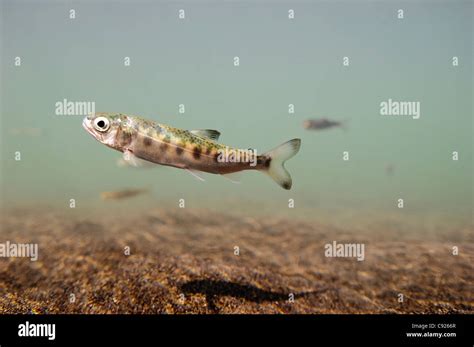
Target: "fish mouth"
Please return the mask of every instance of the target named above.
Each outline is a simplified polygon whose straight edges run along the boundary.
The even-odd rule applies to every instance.
[[[90,132],[91,128],[90,121],[86,116],[83,120],[82,124],[83,128],[89,132]]]
[[[96,139],[99,141],[101,141],[101,139],[97,136],[99,136],[94,130],[92,126],[91,121],[88,116],[83,119],[82,125],[85,130]]]
[[[87,118],[84,118],[82,124],[83,128],[86,130],[88,130]]]

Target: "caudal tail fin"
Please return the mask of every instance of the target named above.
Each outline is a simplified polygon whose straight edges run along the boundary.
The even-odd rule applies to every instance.
[[[265,162],[266,164],[261,170],[266,173],[278,184],[283,188],[288,190],[291,189],[292,183],[292,179],[288,171],[285,169],[284,164],[287,160],[291,158],[299,151],[301,143],[301,139],[294,139],[282,144],[274,149],[267,152],[262,155],[262,157],[266,158]]]

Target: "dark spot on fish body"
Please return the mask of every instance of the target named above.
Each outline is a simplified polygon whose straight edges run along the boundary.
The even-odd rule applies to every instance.
[[[167,143],[161,143],[160,145],[160,149],[162,152],[166,152],[168,148],[169,147]]]
[[[206,151],[206,155],[210,155],[212,151],[212,147],[207,147]]]
[[[143,140],[143,144],[148,147],[149,146],[153,145],[152,144],[152,139],[150,137],[146,136],[145,136]]]
[[[221,153],[217,152],[214,154],[214,162],[218,163],[219,161],[220,154]]]
[[[132,141],[132,136],[131,132],[127,131],[120,130],[117,132],[117,136],[118,140],[120,146],[125,147],[129,145]]]
[[[257,159],[257,165],[261,165],[266,168],[269,168],[271,163],[271,157],[265,156],[258,156]]]
[[[199,158],[200,160],[201,154],[201,149],[198,147],[194,147],[193,151],[193,155],[194,159],[198,160]]]
[[[287,190],[289,190],[291,187],[291,183],[286,183],[288,182],[284,183],[283,183],[282,187]]]
[[[178,146],[176,148],[176,154],[180,156],[184,151],[184,149],[182,147]]]
[[[265,159],[264,166],[267,168],[269,168],[271,163],[272,158],[270,157],[266,157]]]

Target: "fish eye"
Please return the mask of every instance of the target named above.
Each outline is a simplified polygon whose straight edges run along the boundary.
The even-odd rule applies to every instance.
[[[93,123],[94,127],[97,131],[103,132],[107,131],[110,125],[110,124],[109,120],[105,117],[97,117],[94,121]]]

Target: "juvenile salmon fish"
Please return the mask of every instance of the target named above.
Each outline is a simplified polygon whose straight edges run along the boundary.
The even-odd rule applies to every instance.
[[[104,200],[118,200],[136,196],[142,194],[149,192],[149,189],[123,189],[125,190],[115,191],[105,192],[101,192],[101,198]]]
[[[301,139],[293,139],[261,155],[257,155],[255,150],[233,148],[217,143],[220,133],[215,130],[184,130],[172,127],[134,116],[112,113],[98,113],[84,117],[83,126],[95,139],[111,148],[123,152],[124,159],[133,163],[140,160],[144,160],[161,165],[165,165],[187,170],[201,180],[198,172],[203,172],[224,175],[246,170],[257,170],[267,174],[284,189],[290,189],[292,185],[292,180],[290,175],[284,167],[284,163],[298,152],[301,143]]]
[[[335,127],[339,127],[344,128],[344,125],[345,126],[343,122],[330,120],[326,118],[322,118],[320,119],[312,119],[306,120],[303,122],[303,126],[305,129],[312,130],[321,130],[330,128]]]

